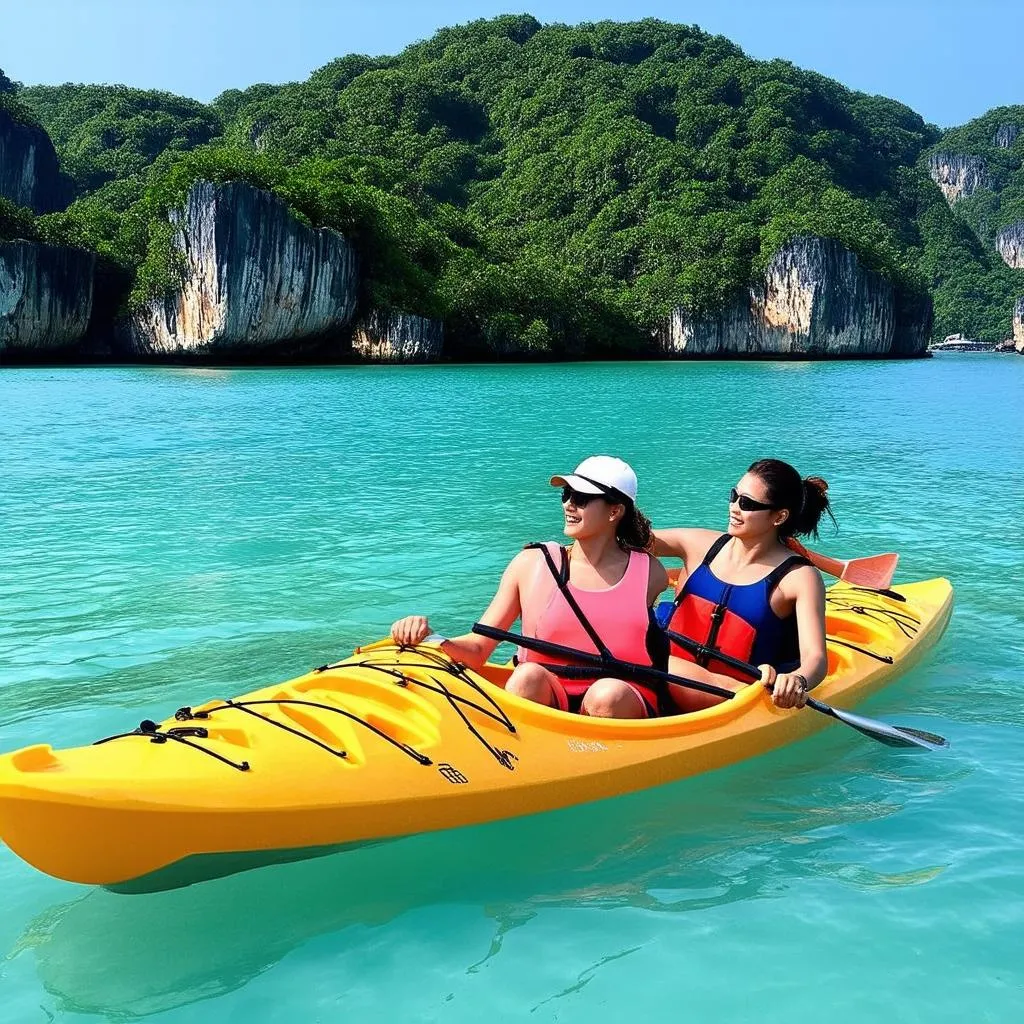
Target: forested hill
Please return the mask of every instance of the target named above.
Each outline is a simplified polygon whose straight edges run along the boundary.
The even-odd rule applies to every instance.
[[[997,107],[979,118],[944,133],[927,153],[927,162],[953,210],[955,224],[934,228],[922,217],[922,227],[936,254],[960,253],[960,258],[944,257],[948,268],[924,266],[926,271],[939,285],[934,289],[937,317],[954,329],[970,336],[996,340],[1005,334],[1005,310],[1015,296],[1024,295],[1024,105]],[[953,231],[960,235],[959,241],[952,240]]]
[[[40,219],[40,233],[86,244],[135,279],[135,299],[159,292],[173,280],[161,219],[195,177],[241,178],[274,190],[310,222],[340,228],[356,241],[366,261],[371,301],[444,318],[456,337],[496,349],[513,336],[556,352],[583,336],[593,345],[631,346],[672,309],[718,310],[751,281],[780,245],[799,233],[835,238],[895,284],[910,302],[930,290],[937,296],[937,335],[970,328],[958,316],[1008,334],[1014,280],[948,205],[928,174],[927,156],[940,142],[940,133],[903,104],[850,91],[832,80],[782,61],[754,62],[731,42],[695,28],[654,21],[544,26],[526,14],[448,28],[390,58],[341,57],[300,83],[227,91],[209,106],[163,93],[95,86],[30,87],[16,94],[50,132],[80,197],[67,212]],[[963,271],[974,281],[975,306],[942,298]]]

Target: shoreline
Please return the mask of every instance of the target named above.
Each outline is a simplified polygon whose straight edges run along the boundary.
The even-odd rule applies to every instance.
[[[401,361],[397,360],[337,359],[307,358],[211,360],[170,358],[135,360],[88,358],[21,358],[10,360],[0,351],[0,369],[61,368],[142,368],[247,369],[324,368],[339,367],[486,366],[563,365],[605,363],[769,363],[816,363],[915,362],[932,358],[936,353],[928,350],[915,355],[797,354],[782,356],[776,353],[757,354],[698,354],[690,356],[667,356],[660,354],[627,353],[619,357],[589,355],[571,356],[564,355],[482,358],[461,358]],[[1003,355],[1007,353],[984,350],[984,354]]]

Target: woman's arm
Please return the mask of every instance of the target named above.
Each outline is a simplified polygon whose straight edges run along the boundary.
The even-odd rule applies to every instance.
[[[652,606],[657,602],[659,597],[669,585],[668,572],[660,561],[652,556],[649,575],[648,598],[648,605]]]
[[[699,563],[714,540],[719,536],[721,532],[700,528],[671,528],[654,530],[654,545],[651,552],[658,557],[677,557],[682,559],[687,566]]]
[[[506,567],[497,590],[488,607],[479,620],[483,624],[506,630],[514,623],[521,613],[520,594],[520,581],[524,571],[532,571],[534,551],[521,551]],[[475,668],[481,668],[498,644],[492,640],[471,632],[445,641],[441,644],[442,650],[452,658]],[[392,638],[396,643],[412,646],[419,643],[433,631],[426,617],[414,615],[399,620],[393,624],[391,632]]]
[[[827,675],[827,656],[825,634],[825,590],[823,578],[817,570],[810,566],[797,569],[784,579],[782,585],[787,590],[791,590],[795,601],[795,614],[799,640],[800,664],[793,672],[778,674],[774,681],[773,700],[779,707],[802,707],[806,702],[807,691],[818,685]]]

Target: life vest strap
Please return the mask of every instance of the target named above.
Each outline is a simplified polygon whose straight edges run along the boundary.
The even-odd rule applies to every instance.
[[[568,554],[564,546],[559,546],[562,561],[561,572],[556,566],[545,544],[536,543],[526,545],[527,549],[536,548],[540,550],[561,594],[595,646],[596,650],[605,658],[610,660],[614,657],[584,613],[568,587],[569,568],[568,563]]]

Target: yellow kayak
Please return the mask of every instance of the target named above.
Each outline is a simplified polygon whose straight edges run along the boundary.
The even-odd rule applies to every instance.
[[[273,862],[329,853],[355,844],[550,810],[638,790],[724,766],[800,738],[825,725],[826,718],[809,710],[778,710],[760,685],[747,686],[735,699],[698,713],[640,721],[593,719],[548,709],[503,692],[510,666],[487,665],[481,673],[464,669],[431,644],[403,650],[379,641],[339,663],[231,700],[215,699],[180,709],[177,715],[86,747],[58,751],[40,744],[0,757],[0,838],[34,867],[62,879],[128,891],[164,889]],[[838,583],[827,591],[828,675],[814,697],[846,709],[891,681],[938,641],[952,612],[952,588],[946,579],[933,579],[878,593]]]

